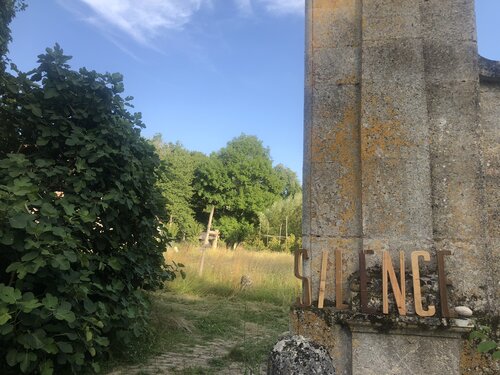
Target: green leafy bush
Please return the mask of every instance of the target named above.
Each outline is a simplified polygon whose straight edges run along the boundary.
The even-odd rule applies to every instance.
[[[175,277],[174,268],[165,264],[163,255],[167,239],[162,233],[165,204],[156,187],[158,160],[153,148],[140,136],[141,120],[139,114],[131,114],[126,108],[131,98],[122,99],[123,83],[121,74],[100,74],[89,70],[72,71],[67,63],[70,58],[57,46],[39,57],[39,67],[31,72],[0,80],[0,372],[53,374],[99,371],[99,363],[112,343],[126,343],[144,331],[148,305],[142,289],[156,289]]]

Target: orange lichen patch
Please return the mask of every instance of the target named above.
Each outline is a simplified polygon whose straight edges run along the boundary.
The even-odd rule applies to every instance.
[[[313,311],[302,310],[299,314],[293,313],[290,314],[290,324],[291,332],[298,335],[303,335],[322,345],[324,345],[332,356],[333,357],[336,352],[335,347],[335,339],[332,334],[332,329],[328,326],[324,320],[319,317]]]
[[[359,205],[360,187],[359,135],[358,110],[353,106],[346,109],[340,121],[336,124],[331,124],[334,129],[331,135],[327,134],[318,134],[313,138],[312,153],[312,158],[313,162],[321,162],[328,161],[338,164],[339,177],[335,182],[338,186],[338,194],[341,199],[341,205],[338,209],[338,213],[341,225],[340,230],[345,234],[352,226],[352,222],[355,220],[360,209]]]
[[[369,115],[366,119],[366,125],[361,129],[362,155],[362,160],[371,159],[375,156],[390,156],[397,157],[401,156],[401,147],[413,147],[413,143],[408,140],[404,131],[403,123],[397,117],[397,112],[392,105],[389,97],[380,98],[373,95],[371,98],[367,98],[366,101],[371,108],[377,108],[382,114],[382,116]]]
[[[336,156],[340,165],[342,166],[344,172],[338,180],[339,194],[346,200],[343,209],[339,214],[341,224],[340,230],[345,233],[350,227],[352,222],[356,217],[360,209],[359,205],[360,199],[360,182],[361,176],[359,156],[359,118],[357,108],[349,108],[344,115],[342,120],[339,125],[339,132],[337,132],[333,144],[338,151]]]
[[[350,45],[359,43],[356,33],[349,32],[349,28],[357,28],[358,24],[359,8],[357,0],[317,0],[313,2],[312,16],[313,22],[313,33],[311,43],[312,47],[316,48],[336,45],[334,44]]]
[[[336,84],[339,85],[354,85],[359,83],[359,79],[358,75],[354,74],[353,74],[351,75],[350,75],[341,79],[336,80]]]

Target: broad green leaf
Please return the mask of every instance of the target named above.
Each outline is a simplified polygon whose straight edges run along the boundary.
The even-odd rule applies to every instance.
[[[37,358],[36,354],[32,352],[27,352],[23,353],[18,353],[17,355],[17,359],[20,364],[20,368],[23,373],[26,373],[29,367],[31,362],[35,362]]]
[[[25,229],[28,224],[28,222],[34,219],[34,216],[30,214],[26,213],[18,213],[9,219],[9,222],[12,227],[18,229]]]
[[[86,298],[85,300],[84,298],[84,306],[85,310],[89,313],[92,314],[96,311],[96,307],[95,305],[90,299]]]
[[[33,334],[27,333],[29,334],[23,334],[18,336],[17,338],[17,342],[22,345],[26,349],[39,349],[43,347],[44,345],[43,341],[37,336]]]
[[[43,305],[39,302],[31,292],[28,292],[23,294],[22,301],[18,302],[18,304],[24,313],[28,313],[37,308]]]
[[[75,314],[71,311],[63,309],[57,308],[54,313],[54,317],[59,320],[64,320],[70,323],[74,322],[76,319],[76,318]]]
[[[73,348],[71,344],[72,343],[61,341],[63,342],[56,342],[56,344],[61,351],[62,352],[68,354],[72,353],[73,352]]]
[[[64,228],[60,227],[52,227],[52,231],[55,235],[60,237],[64,237],[66,236],[66,232]]]
[[[53,375],[54,371],[53,367],[53,363],[52,360],[47,360],[43,362],[39,365],[40,375]]]
[[[108,261],[108,265],[114,270],[117,271],[121,270],[121,264],[119,260],[117,258],[113,257]]]
[[[54,88],[50,87],[45,89],[44,96],[45,99],[49,99],[58,96],[58,91]]]
[[[58,303],[58,298],[49,293],[47,293],[47,295],[42,300],[42,302],[45,307],[46,308],[51,310],[55,308],[57,308],[56,307]]]
[[[0,335],[7,335],[11,333],[12,333],[13,329],[14,329],[14,325],[11,323],[1,326],[0,327]]]
[[[4,284],[0,284],[0,300],[8,304],[12,304],[16,303],[16,301],[20,300],[22,296],[20,291],[9,286],[5,286]]]
[[[489,352],[491,350],[495,349],[497,346],[496,342],[490,340],[488,341],[484,341],[479,344],[477,348],[478,352],[483,353]]]
[[[39,252],[38,251],[34,251],[24,255],[21,259],[21,261],[26,262],[28,262],[34,259],[38,256],[39,256]]]
[[[492,355],[492,358],[496,360],[500,360],[500,350],[495,351]]]
[[[0,326],[2,326],[10,320],[12,316],[8,313],[10,312],[2,312],[0,309]],[[2,332],[2,334],[6,334],[10,332]]]
[[[109,339],[105,337],[104,337],[99,336],[95,337],[95,342],[102,346],[107,347],[109,344]]]
[[[43,216],[50,217],[56,217],[58,216],[58,212],[54,207],[54,206],[48,203],[43,203],[41,207],[41,213]]]
[[[12,232],[10,231],[6,231],[8,232],[3,232],[2,237],[1,235],[0,242],[1,244],[9,246],[13,244],[14,242],[14,237]]]
[[[7,364],[12,367],[14,367],[17,363],[17,350],[13,349],[10,349],[7,354],[6,357]]]

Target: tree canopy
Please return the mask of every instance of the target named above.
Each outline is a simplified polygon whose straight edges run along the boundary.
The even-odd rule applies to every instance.
[[[167,200],[167,210],[174,216],[173,220],[180,223],[182,215],[189,214],[182,220],[189,221],[187,217],[193,213],[196,220],[200,225],[205,224],[212,207],[215,208],[214,228],[219,229],[228,246],[251,240],[257,236],[261,213],[278,201],[298,194],[301,190],[296,174],[281,164],[273,167],[269,149],[264,147],[261,140],[254,136],[242,134],[228,142],[226,146],[208,156],[188,151],[178,144],[164,144],[158,135],[151,141],[155,144],[161,158],[167,165],[160,185]]]

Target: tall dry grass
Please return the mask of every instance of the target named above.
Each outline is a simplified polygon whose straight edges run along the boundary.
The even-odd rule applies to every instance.
[[[268,302],[285,306],[291,304],[294,298],[299,292],[299,283],[293,274],[293,256],[289,254],[264,251],[254,251],[243,249],[232,250],[224,249],[206,249],[204,271],[202,277],[197,276],[202,254],[200,247],[182,247],[177,250],[169,249],[165,256],[168,261],[174,261],[185,265],[186,279],[178,278],[166,286],[171,290],[182,294],[205,295],[213,295],[243,298],[248,300]],[[251,285],[243,288],[240,281],[243,275],[251,280]]]

